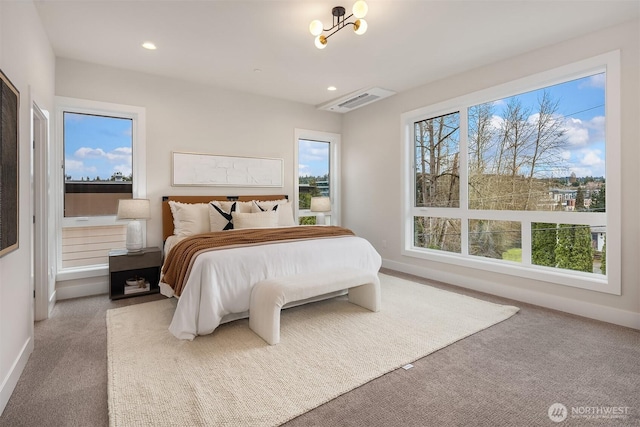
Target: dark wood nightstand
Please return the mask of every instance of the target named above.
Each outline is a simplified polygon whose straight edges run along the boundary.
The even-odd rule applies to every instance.
[[[140,252],[131,253],[127,253],[126,250],[113,250],[109,252],[109,294],[110,300],[150,294],[159,292],[158,282],[159,283],[161,264],[161,252],[159,248],[155,247],[143,248]],[[134,283],[130,286],[126,283]]]

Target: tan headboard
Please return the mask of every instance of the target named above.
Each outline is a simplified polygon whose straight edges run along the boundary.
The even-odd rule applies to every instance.
[[[174,228],[173,218],[169,204],[169,201],[175,201],[185,203],[208,203],[213,200],[224,201],[242,201],[261,200],[265,201],[274,200],[288,199],[288,195],[251,195],[247,196],[162,196],[162,219],[163,241],[173,234]]]

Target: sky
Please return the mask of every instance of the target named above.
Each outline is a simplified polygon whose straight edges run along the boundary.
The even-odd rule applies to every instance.
[[[563,130],[565,131],[566,143],[560,154],[566,169],[560,176],[568,176],[573,172],[579,177],[590,176],[599,177],[605,175],[605,75],[602,73],[545,88],[553,100],[559,102],[557,120],[561,121]],[[517,95],[524,106],[530,106],[534,109],[543,91],[539,90]],[[499,116],[501,111],[509,102],[509,98],[494,102],[495,113]],[[497,123],[500,117],[494,117]]]
[[[299,143],[298,167],[299,172],[299,176],[323,176],[329,173],[329,151],[330,143],[326,142],[305,140],[300,140]]]
[[[130,176],[132,169],[132,119],[126,119],[64,112],[65,174],[73,180],[92,179],[99,177],[103,180],[109,179],[115,172],[120,172],[125,176]]]

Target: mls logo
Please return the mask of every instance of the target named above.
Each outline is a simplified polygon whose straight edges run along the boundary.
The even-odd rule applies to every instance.
[[[551,421],[558,423],[562,422],[568,417],[568,412],[566,406],[560,403],[554,403],[549,407],[548,412],[548,416]]]

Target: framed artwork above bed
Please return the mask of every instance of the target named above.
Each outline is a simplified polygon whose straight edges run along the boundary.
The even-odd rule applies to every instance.
[[[172,152],[172,186],[231,186],[254,187],[283,187],[284,170],[283,165],[283,159],[271,158],[243,157],[224,156],[181,152]]]

